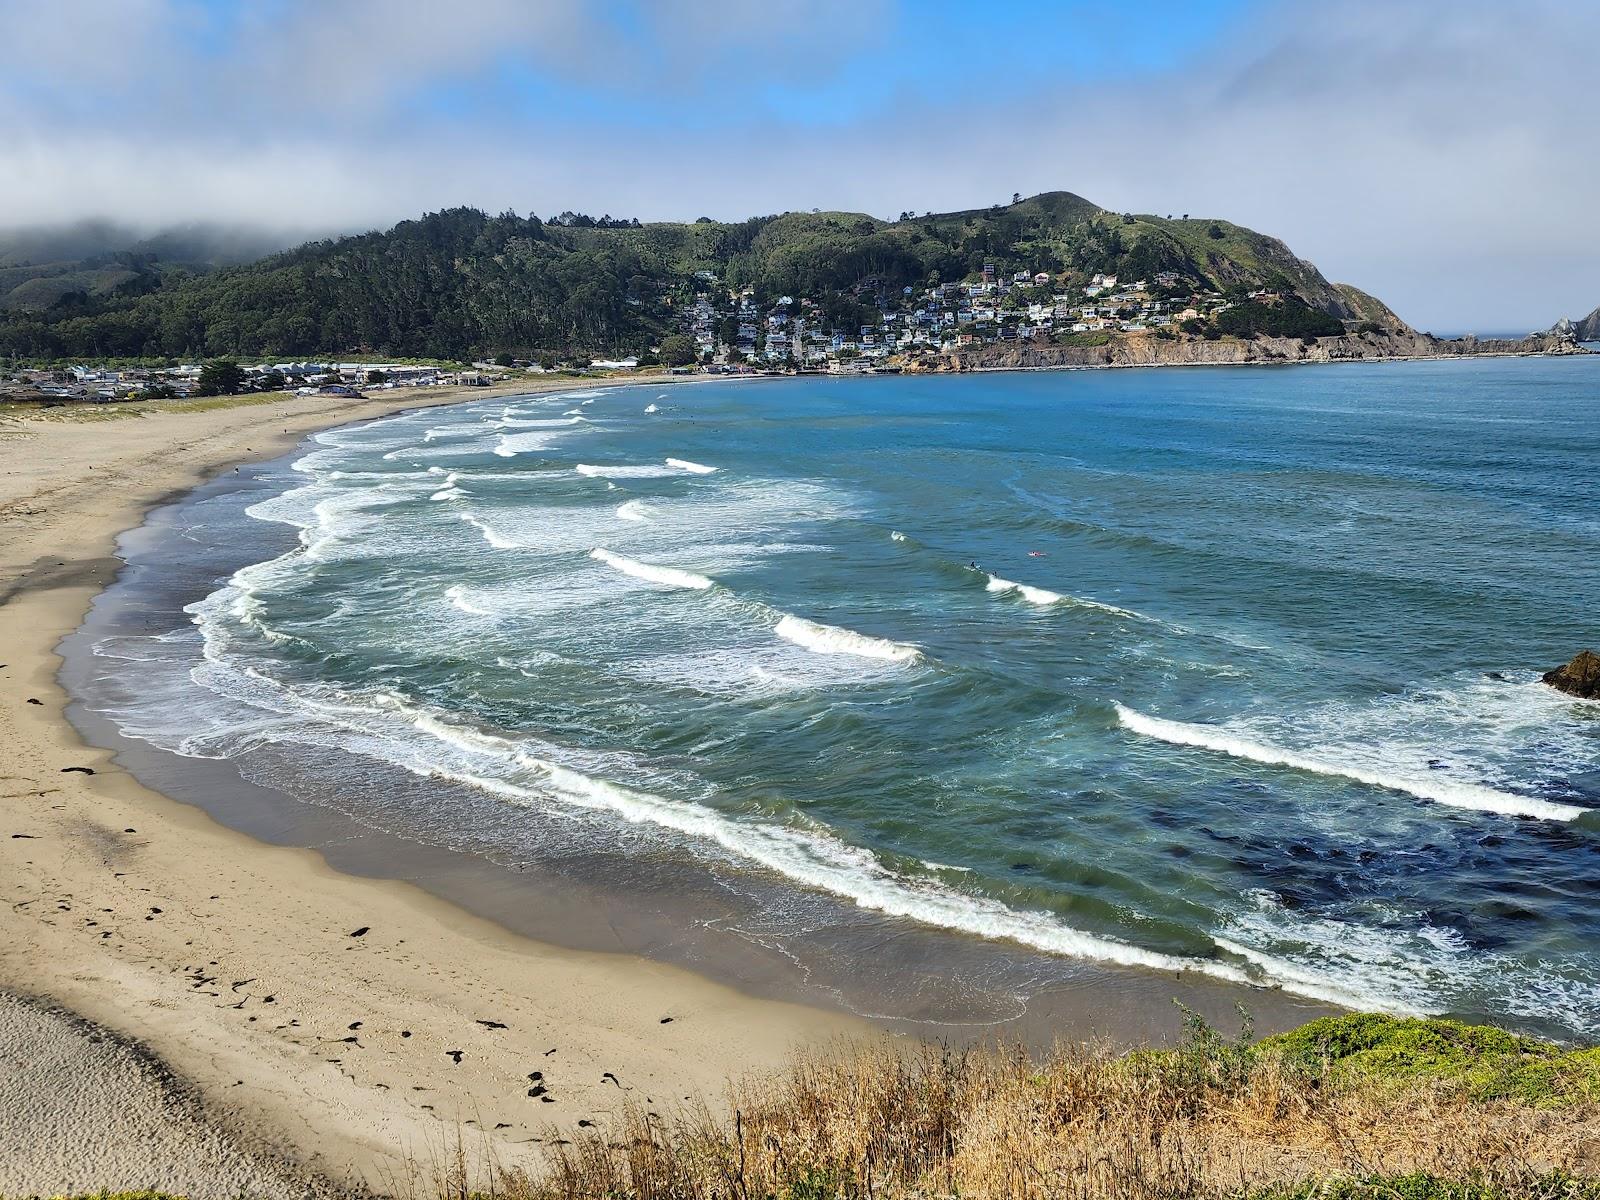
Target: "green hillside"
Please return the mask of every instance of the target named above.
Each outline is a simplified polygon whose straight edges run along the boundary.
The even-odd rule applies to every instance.
[[[682,326],[682,312],[699,291],[751,288],[758,305],[786,295],[810,300],[842,328],[869,323],[907,287],[979,278],[987,264],[1004,280],[1016,272],[1051,273],[1054,286],[1077,286],[1099,271],[1131,280],[1165,278],[1169,290],[1227,292],[1259,287],[1299,297],[1307,306],[1340,320],[1399,323],[1382,305],[1350,289],[1337,288],[1278,240],[1226,222],[1111,213],[1072,193],[1052,192],[993,208],[883,220],[857,213],[789,213],[739,222],[641,223],[567,213],[550,221],[462,208],[433,213],[380,232],[316,242],[241,266],[200,271],[171,257],[150,263],[124,251],[80,261],[77,270],[27,275],[39,267],[0,257],[0,287],[18,300],[0,318],[0,354],[35,359],[120,357],[299,356],[344,352],[461,357],[489,352],[617,353],[645,351]]]

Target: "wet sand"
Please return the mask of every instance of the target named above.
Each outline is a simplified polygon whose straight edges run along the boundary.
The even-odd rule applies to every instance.
[[[242,780],[229,764],[186,760],[119,737],[61,690],[58,647],[120,568],[115,536],[196,484],[287,452],[308,432],[428,403],[485,398],[477,388],[459,395],[409,395],[330,410],[317,398],[125,420],[0,425],[0,735],[10,750],[0,771],[1,986],[44,997],[135,1041],[182,1080],[188,1115],[226,1145],[335,1180],[394,1191],[407,1171],[442,1161],[460,1137],[477,1158],[536,1166],[545,1141],[583,1120],[604,1126],[629,1102],[658,1107],[718,1093],[729,1078],[779,1065],[798,1046],[895,1032],[960,1040],[1007,1037],[1042,1045],[1056,1037],[1161,1040],[1178,1029],[1174,996],[1224,1022],[1242,998],[1267,1033],[1328,1011],[1280,994],[1080,964],[1029,981],[1026,961],[1006,964],[1027,987],[969,988],[1015,950],[866,914],[839,945],[771,947],[716,931],[731,899],[700,873],[591,859],[565,873],[519,872],[467,852],[412,842]],[[107,1157],[99,1182],[126,1187],[188,1169],[192,1153],[146,1138],[147,1180]],[[94,686],[87,654],[75,656],[67,678],[78,695]],[[95,1175],[69,1174],[34,1178],[29,1190],[66,1190]],[[515,391],[590,389],[595,384],[561,379]]]
[[[141,785],[104,750],[87,748],[64,716],[55,648],[118,569],[114,541],[153,505],[235,464],[284,453],[309,431],[425,404],[484,397],[476,388],[465,394],[400,395],[331,409],[318,397],[99,421],[36,420],[0,426],[0,810],[0,985],[50,1001],[136,1043],[172,1072],[196,1105],[184,1116],[164,1112],[168,1094],[135,1089],[126,1100],[154,1130],[169,1116],[220,1140],[115,1139],[94,1125],[94,1106],[59,1107],[62,1076],[34,1061],[7,1066],[7,1103],[38,1114],[84,1152],[67,1162],[40,1139],[7,1167],[27,1184],[3,1188],[47,1193],[96,1184],[127,1186],[193,1174],[198,1143],[258,1148],[335,1181],[390,1189],[415,1165],[441,1161],[459,1137],[476,1156],[536,1164],[542,1139],[583,1119],[604,1125],[630,1100],[653,1106],[719,1090],[730,1076],[781,1062],[795,1045],[862,1033],[866,1026],[812,1008],[758,1000],[680,969],[633,956],[566,950],[519,937],[405,883],[340,875],[316,851],[263,844]],[[90,1036],[69,1022],[48,1035],[57,1042]],[[92,1054],[77,1068],[94,1076],[100,1069]],[[10,1035],[31,1047],[39,1031]],[[556,390],[594,386],[562,379]]]

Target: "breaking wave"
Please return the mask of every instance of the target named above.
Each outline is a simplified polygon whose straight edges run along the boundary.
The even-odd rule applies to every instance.
[[[1036,605],[1045,606],[1060,602],[1067,598],[1060,594],[1040,588],[1022,584],[990,575],[986,587],[987,592],[1002,594],[1014,592],[1029,602]]]
[[[658,478],[672,475],[676,472],[669,466],[641,465],[602,465],[579,463],[573,469],[580,475],[593,478]]]
[[[620,504],[615,511],[617,518],[623,520],[640,522],[648,520],[647,510],[643,500],[635,499]]]
[[[469,597],[469,591],[463,585],[453,585],[445,590],[445,595],[452,605],[461,611],[470,615],[481,616],[495,616],[494,611],[474,603]]]
[[[497,549],[515,549],[520,548],[521,544],[498,532],[485,522],[471,514],[461,514],[461,520],[477,529],[490,546]]]
[[[1210,750],[1241,759],[1352,781],[1456,808],[1559,821],[1573,821],[1589,810],[1580,807],[1507,792],[1477,784],[1427,778],[1359,763],[1331,761],[1291,749],[1253,740],[1220,726],[1187,723],[1149,716],[1116,703],[1116,713],[1123,726],[1140,735],[1174,744]]]
[[[591,553],[591,557],[629,576],[671,587],[698,590],[705,590],[714,586],[714,581],[708,577],[694,572],[644,563],[597,547]]]
[[[845,654],[872,659],[902,662],[919,661],[923,655],[915,647],[808,620],[786,613],[778,622],[775,631],[778,636],[813,652],[821,654]]]
[[[697,463],[687,460],[669,457],[665,461],[668,466],[695,474],[710,474],[716,472],[718,468]]]

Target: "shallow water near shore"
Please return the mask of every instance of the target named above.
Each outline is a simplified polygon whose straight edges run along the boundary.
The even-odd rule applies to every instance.
[[[1536,676],[1589,642],[1600,577],[1599,365],[1585,359],[767,382],[498,399],[322,433],[291,457],[197,491],[124,540],[129,567],[70,644],[66,674],[91,737],[117,741],[140,776],[263,837],[322,845],[336,866],[411,879],[537,937],[656,954],[776,995],[836,1004],[905,1026],[1154,1034],[1171,1027],[1170,996],[1215,1014],[1240,999],[1274,1028],[1339,1004],[1490,1019],[1569,1039],[1600,1036],[1600,706],[1559,697]]]

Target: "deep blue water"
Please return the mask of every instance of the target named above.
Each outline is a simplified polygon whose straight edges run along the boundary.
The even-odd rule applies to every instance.
[[[440,786],[395,808],[423,836],[609,839],[646,853],[666,843],[733,870],[846,903],[1064,958],[1201,972],[1351,1005],[1487,1017],[1574,1036],[1600,1036],[1600,812],[1600,705],[1560,697],[1536,675],[1600,639],[1600,360],[1503,361],[695,384],[489,401],[322,434],[247,512],[194,507],[192,541],[260,546],[249,565],[191,608],[198,623],[105,642],[106,671],[137,677],[110,707],[124,731],[186,754],[238,758],[264,747],[297,747],[327,775],[380,761]]]

